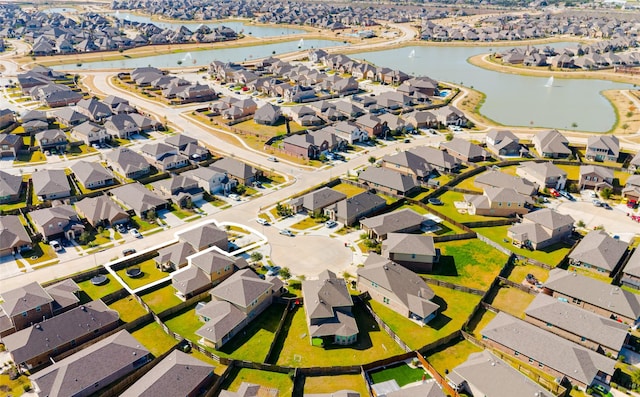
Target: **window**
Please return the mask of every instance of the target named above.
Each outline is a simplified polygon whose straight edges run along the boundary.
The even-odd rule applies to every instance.
[[[528,361],[529,363],[533,363],[535,361],[531,358],[529,358]]]
[[[25,317],[27,316],[27,312],[25,311],[26,312],[22,312],[22,316]]]
[[[519,356],[521,354],[517,351],[515,351],[514,354],[515,356]]]
[[[379,287],[378,286],[377,283],[373,282],[370,284],[375,288]]]
[[[585,337],[581,337],[581,341],[584,342],[586,341],[586,338]]]
[[[41,310],[41,306],[38,306],[34,309],[38,312],[42,311]]]
[[[383,297],[383,303],[389,304],[390,303],[390,299],[386,297]]]
[[[552,327],[554,326],[550,323],[546,323],[546,326],[548,327]]]
[[[544,368],[544,365],[541,363],[539,363],[538,366],[540,368]]]

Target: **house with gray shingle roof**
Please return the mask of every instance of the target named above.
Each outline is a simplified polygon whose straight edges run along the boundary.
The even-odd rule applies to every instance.
[[[40,322],[33,326],[24,329],[3,338],[3,342],[9,351],[14,362],[29,369],[47,364],[52,356],[57,355],[91,340],[119,326],[119,315],[117,311],[109,309],[107,305],[100,300],[95,300]]]
[[[193,246],[196,250],[201,251],[211,247],[215,246],[224,251],[228,251],[228,241],[227,232],[213,224],[207,224],[202,226],[180,233],[179,238],[183,241],[187,242]]]
[[[32,242],[25,228],[22,224],[18,216],[14,215],[7,215],[5,216],[0,216],[0,256],[10,255],[32,248]]]
[[[626,263],[625,267],[622,269],[623,273],[621,280],[621,283],[635,289],[640,289],[640,250],[636,249]]]
[[[141,178],[148,175],[150,172],[150,165],[145,158],[145,157],[128,148],[119,148],[106,155],[107,163],[118,173],[127,178],[134,179]]]
[[[616,361],[567,340],[550,332],[541,329],[533,325],[500,311],[485,327],[481,332],[484,343],[491,347],[511,356],[532,366],[537,366],[543,371],[557,377],[567,377],[573,385],[585,388],[597,381],[608,385],[615,370]]]
[[[440,149],[443,150],[454,157],[462,161],[473,162],[485,161],[491,157],[490,153],[480,146],[472,143],[465,139],[455,138],[450,141],[445,141],[440,143]]]
[[[135,115],[122,113],[113,115],[104,122],[104,126],[105,130],[108,135],[122,139],[130,139],[131,135],[139,133],[141,129],[140,125],[136,122]]]
[[[366,191],[349,198],[343,199],[332,205],[325,207],[324,214],[331,219],[349,225],[353,224],[363,217],[373,214],[386,207],[386,201],[381,197],[370,191]]]
[[[587,234],[573,250],[568,256],[572,265],[579,266],[595,271],[609,273],[613,272],[617,265],[625,255],[628,247],[628,243],[612,237],[603,230],[593,230]]]
[[[543,294],[538,294],[525,311],[525,321],[535,325],[540,328],[546,330],[601,354],[610,355],[615,359],[627,341],[629,326],[608,318],[602,317],[594,313]]]
[[[282,113],[279,107],[269,103],[267,103],[261,107],[257,109],[254,115],[254,121],[259,124],[268,125],[274,125],[282,120]]]
[[[529,212],[527,205],[532,203],[530,197],[521,194],[511,188],[507,188],[485,187],[483,195],[464,195],[464,200],[467,201],[469,214],[474,215],[492,216],[507,217],[516,214],[525,214]]]
[[[573,153],[569,147],[569,140],[556,130],[546,130],[538,133],[533,137],[532,142],[536,150],[541,157],[550,158],[566,158],[568,157]]]
[[[487,187],[506,188],[515,189],[520,195],[532,196],[536,194],[539,187],[532,182],[517,176],[510,175],[497,170],[490,170],[479,175],[475,178],[474,183],[475,186],[483,189]]]
[[[95,227],[102,225],[109,225],[113,226],[117,224],[126,223],[130,220],[130,215],[107,196],[102,195],[97,197],[86,197],[75,203],[75,206],[78,214],[90,224]]]
[[[231,179],[235,179],[239,183],[248,186],[252,184],[261,174],[261,171],[253,167],[252,166],[234,158],[226,157],[215,162],[210,165],[210,168],[217,171],[223,172]]]
[[[145,397],[168,396],[194,396],[199,394],[201,390],[206,390],[215,379],[213,366],[196,358],[191,355],[178,350],[174,350],[153,368],[122,393],[119,397]]]
[[[359,182],[379,191],[403,196],[412,194],[420,189],[417,179],[413,176],[397,172],[389,168],[370,166],[359,173],[358,178]]]
[[[153,259],[156,263],[156,267],[160,268],[165,271],[174,271],[187,265],[187,257],[196,253],[197,251],[188,242],[179,242],[158,250],[158,255]]]
[[[470,354],[465,362],[452,369],[446,377],[449,384],[453,386],[456,391],[467,393],[476,396],[507,397],[519,396],[554,397],[553,393],[545,389],[506,362],[500,359],[488,350],[483,350],[482,352]]]
[[[84,142],[88,145],[99,144],[104,143],[105,141],[110,139],[110,135],[107,131],[103,126],[90,121],[87,121],[83,123],[73,127],[71,131],[71,135],[75,138]]]
[[[3,171],[0,171],[0,203],[9,203],[18,201],[24,188],[26,187],[23,181],[22,176],[18,175],[14,175],[7,173]]]
[[[56,315],[60,313],[65,312],[79,305],[80,299],[79,297],[80,287],[70,278],[46,287],[44,288],[54,300],[53,305],[53,314]]]
[[[133,183],[114,188],[109,191],[113,198],[134,211],[140,218],[145,218],[149,211],[158,211],[166,208],[171,204],[168,200],[154,193],[138,182]]]
[[[3,335],[24,329],[28,327],[32,324],[43,320],[43,318],[50,318],[53,314],[53,298],[49,295],[47,291],[36,282],[32,282],[24,286],[14,289],[1,292],[0,295],[3,301],[0,306],[4,315],[6,315],[10,324],[10,330],[4,330]]]
[[[244,269],[248,267],[247,261],[243,258],[224,255],[214,250],[191,256],[190,261],[191,266],[183,271],[172,274],[172,284],[176,290],[176,295],[182,299],[186,299],[219,284],[233,274],[234,271]]]
[[[353,302],[344,279],[339,279],[332,271],[326,270],[318,275],[318,280],[302,280],[302,295],[305,302],[304,306],[311,344],[315,346],[314,339],[320,339],[322,347],[327,344],[349,345],[356,342],[359,331],[356,321],[352,313]]]
[[[18,153],[23,147],[23,137],[19,135],[15,134],[0,134],[0,158],[5,157],[16,157]]]
[[[346,199],[347,196],[343,193],[332,189],[328,187],[324,187],[313,191],[302,196],[291,199],[290,203],[289,203],[295,213],[305,211],[311,214],[317,214],[322,213],[323,209],[341,200]]]
[[[419,275],[392,260],[388,260],[382,256],[371,253],[362,267],[357,268],[357,289],[362,292],[368,292],[371,298],[387,306],[401,315],[416,321],[423,326],[437,316],[440,306],[430,301],[435,296],[434,292]]]
[[[411,209],[401,209],[403,210],[378,215],[370,218],[364,218],[360,219],[360,223],[364,231],[368,233],[369,237],[384,241],[389,233],[410,233],[419,231],[426,218]]]
[[[426,182],[432,175],[437,174],[435,171],[433,166],[423,157],[410,151],[405,151],[390,155],[385,155],[381,160],[381,166],[390,170],[410,176],[422,182]]]
[[[445,395],[437,382],[431,382],[419,383],[411,385],[406,385],[401,388],[398,386],[396,380],[392,379],[391,381],[383,382],[372,385],[372,390],[376,391],[376,386],[390,382],[394,383],[390,389],[394,391],[385,391],[385,397],[412,397],[416,396],[427,397],[445,397]]]
[[[387,238],[382,244],[382,256],[402,265],[412,271],[423,273],[427,273],[431,272],[433,265],[438,263],[440,258],[440,250],[435,247],[433,237],[424,235],[397,233],[389,233]]]
[[[210,194],[215,194],[224,191],[230,191],[236,185],[231,183],[231,182],[225,173],[213,169],[209,167],[200,167],[185,172],[180,175],[191,178],[197,181],[198,185]]]
[[[35,134],[35,138],[38,143],[39,147],[43,150],[47,150],[52,148],[56,148],[65,146],[68,142],[67,136],[62,130],[56,129],[49,129]]]
[[[553,188],[559,190],[564,190],[567,180],[567,172],[550,162],[543,162],[539,163],[535,162],[525,162],[516,168],[516,175],[517,175],[537,185],[540,189],[549,188]]]
[[[49,241],[61,238],[65,238],[70,240],[74,239],[84,231],[84,227],[80,221],[77,214],[71,205],[59,205],[49,208],[44,208],[29,212],[28,215],[37,232],[42,234],[44,241]]]
[[[57,121],[62,124],[68,126],[75,126],[85,122],[90,118],[83,114],[76,111],[70,107],[64,107],[54,112],[54,116]]]
[[[486,144],[488,149],[499,156],[516,156],[520,154],[521,146],[519,142],[519,138],[509,130],[491,130],[486,136]]]
[[[61,360],[29,377],[32,382],[34,391],[39,395],[53,397],[61,397],[75,395],[87,395],[97,392],[141,367],[151,360],[151,353],[125,330],[123,330],[104,339]]]
[[[592,135],[588,137],[585,155],[586,158],[591,161],[600,161],[598,162],[606,161],[617,162],[620,152],[620,145],[619,140],[616,136],[610,135]]]
[[[448,173],[457,172],[460,166],[460,161],[453,156],[441,150],[428,146],[422,145],[424,146],[418,146],[407,151],[425,160],[431,167],[440,172],[446,172]]]
[[[614,173],[612,169],[594,165],[580,165],[580,189],[587,189],[599,191],[605,188],[613,188]]]
[[[104,167],[99,163],[83,161],[78,161],[70,167],[78,181],[87,189],[96,189],[113,184],[115,180],[114,176]]]
[[[38,196],[40,200],[49,200],[71,196],[71,187],[67,178],[67,176],[64,170],[51,170],[45,169],[34,172],[32,175],[33,192]]]
[[[170,178],[151,183],[153,190],[161,196],[166,197],[181,208],[184,208],[194,203],[203,199],[204,189],[199,186],[198,181],[185,175],[177,175]]]
[[[112,115],[111,107],[95,98],[90,98],[88,99],[83,99],[78,102],[77,101],[76,110],[80,113],[85,115],[94,121],[99,122],[107,118]]]
[[[574,219],[569,215],[561,214],[554,210],[549,208],[545,208],[524,215],[522,219],[522,223],[515,224],[509,228],[507,234],[508,238],[512,239],[514,244],[525,247],[534,249],[541,249],[570,237],[574,229]]]

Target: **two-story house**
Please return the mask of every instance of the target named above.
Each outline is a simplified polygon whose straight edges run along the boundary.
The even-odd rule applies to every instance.
[[[604,161],[617,162],[619,156],[620,148],[619,139],[613,135],[592,135],[588,137],[585,155],[586,158],[591,161],[597,161],[601,162]]]
[[[567,158],[573,153],[569,147],[569,140],[557,130],[546,130],[538,133],[533,137],[532,142],[535,149],[541,157],[550,158]]]
[[[599,272],[612,273],[625,255],[628,247],[628,243],[612,237],[603,230],[593,230],[588,233],[573,250],[569,255],[570,263],[575,266],[579,266]]]
[[[519,194],[516,190],[509,188],[503,188],[485,187],[483,195],[465,195],[464,198],[468,205],[468,212],[473,215],[494,216],[503,217],[512,216],[515,214],[523,215],[529,212],[527,205],[532,204],[531,197]]]
[[[540,163],[534,162],[526,162],[516,168],[516,175],[517,175],[536,184],[540,188],[553,188],[559,190],[564,190],[567,180],[567,172],[550,162],[544,162]]]
[[[514,244],[536,250],[544,248],[568,238],[572,234],[574,227],[574,219],[569,215],[561,214],[551,208],[546,208],[526,214],[522,218],[522,223],[515,224],[508,229],[507,236],[511,239]]]
[[[613,188],[614,173],[612,169],[593,165],[580,165],[580,189],[588,189],[596,191],[599,191],[605,188]]]

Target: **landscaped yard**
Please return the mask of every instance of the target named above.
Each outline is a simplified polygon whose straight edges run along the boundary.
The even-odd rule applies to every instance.
[[[519,289],[512,287],[505,286],[500,288],[496,296],[490,304],[500,310],[519,318],[523,318],[525,310],[534,299],[536,295],[530,294]]]
[[[51,246],[42,242],[33,245],[31,250],[28,250],[21,253],[22,257],[29,263],[33,265],[55,259],[58,257],[54,250]]]
[[[472,191],[476,191],[480,194],[482,194],[483,190],[474,184],[475,180],[478,175],[482,175],[482,173],[481,173],[474,176],[465,179],[456,185],[455,186],[455,187]]]
[[[441,250],[441,255],[439,263],[434,266],[431,273],[424,276],[461,285],[478,289],[487,290],[504,265],[507,259],[506,255],[485,243],[477,239],[470,239],[438,243],[435,246]]]
[[[503,219],[499,217],[491,217],[476,215],[471,215],[467,213],[460,213],[453,203],[456,202],[464,202],[464,195],[465,194],[453,191],[448,191],[438,197],[443,203],[443,205],[438,205],[428,204],[428,206],[448,217],[454,220],[462,223],[469,222],[474,222],[490,220]]]
[[[403,353],[403,351],[373,319],[361,306],[355,305],[352,310],[360,331],[357,342],[353,345],[347,346],[337,346],[329,345],[324,347],[312,346],[310,340],[304,309],[300,307],[296,308],[291,323],[285,323],[283,330],[287,335],[277,360],[278,365],[303,367],[310,366],[327,366],[350,365],[367,363],[387,357]]]
[[[525,279],[528,274],[534,275],[538,281],[543,282],[547,280],[549,274],[549,270],[544,269],[540,267],[534,265],[528,264],[517,264],[512,270],[508,278],[511,281],[518,283],[522,283]]]
[[[480,296],[436,286],[429,285],[437,295],[432,301],[440,305],[441,309],[437,317],[425,326],[421,326],[390,309],[384,305],[373,300],[369,301],[373,309],[394,332],[412,349],[418,349],[445,336],[449,335],[462,327],[480,300]]]
[[[0,374],[0,393],[5,396],[21,396],[25,391],[24,386],[28,385],[28,386],[32,385],[28,377],[24,375],[19,376],[16,380],[10,380],[9,375]]]
[[[463,340],[459,342],[435,353],[427,357],[428,362],[433,366],[440,375],[445,376],[446,370],[450,371],[467,360],[470,354],[482,351],[481,348],[466,340]]]
[[[243,381],[260,385],[269,388],[278,389],[280,397],[284,397],[291,396],[293,387],[292,378],[287,374],[243,368],[240,368],[225,381],[222,386],[222,389],[232,391],[237,391]]]
[[[131,296],[126,297],[121,299],[108,305],[111,309],[118,311],[120,315],[120,319],[125,322],[130,322],[135,320],[147,314],[146,310],[143,307],[135,298]]]
[[[562,243],[557,243],[545,248],[542,250],[536,250],[532,251],[527,249],[520,248],[512,244],[507,238],[507,230],[511,227],[508,225],[500,226],[477,228],[473,230],[482,235],[510,250],[518,255],[524,256],[552,266],[557,266],[568,253],[571,247]]]
[[[290,226],[292,229],[303,230],[315,227],[322,225],[323,222],[321,218],[317,218],[305,217],[305,218],[298,222]]]
[[[100,285],[93,285],[90,280],[86,280],[77,284],[92,300],[99,299],[107,295],[117,291],[124,287],[118,282],[114,278],[111,274],[106,274],[108,281],[107,283]]]
[[[423,379],[429,379],[430,377],[423,368],[412,368],[404,362],[390,366],[389,366],[384,369],[369,373],[373,384],[379,383],[395,379],[398,385],[402,387],[408,384],[419,381]]]
[[[352,197],[356,195],[365,191],[365,189],[352,185],[345,183],[341,183],[337,185],[332,187],[332,189],[343,193],[348,197]]]
[[[140,296],[143,300],[151,309],[155,313],[160,313],[172,307],[176,306],[183,302],[175,295],[176,289],[170,284],[166,286]]]
[[[159,227],[156,223],[151,223],[146,220],[144,220],[137,216],[134,216],[130,218],[140,232],[143,232]]]
[[[140,268],[142,275],[138,277],[132,278],[126,275],[127,268],[124,268],[116,272],[120,277],[130,288],[135,289],[161,279],[169,276],[169,274],[158,269],[157,268],[154,259],[150,259],[138,264],[130,266],[129,268],[136,267]]]
[[[178,341],[166,333],[159,324],[155,322],[151,322],[151,323],[133,332],[132,335],[156,357],[166,352],[178,343]]]
[[[352,390],[357,392],[363,397],[368,395],[368,391],[363,377],[359,374],[354,374],[352,375],[340,375],[330,376],[308,377],[305,378],[304,389],[305,394],[310,393],[331,393],[340,390]]]

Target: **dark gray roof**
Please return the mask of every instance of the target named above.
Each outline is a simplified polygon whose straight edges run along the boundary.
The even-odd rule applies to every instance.
[[[401,231],[413,227],[420,226],[425,219],[424,217],[413,210],[408,208],[397,211],[383,214],[369,218],[364,218],[360,220],[361,225],[373,230],[378,236],[383,236],[391,233]]]
[[[19,217],[15,215],[9,215],[5,216],[0,216],[0,250],[11,248],[31,243],[31,240],[25,228],[22,224]]]
[[[636,249],[627,262],[626,266],[624,267],[623,272],[630,275],[640,277],[640,250]]]
[[[402,389],[386,393],[386,397],[413,397],[417,396],[424,397],[445,397],[445,395],[438,384],[434,381],[435,382],[429,382],[418,384],[414,386],[403,387]]]
[[[249,179],[256,173],[256,169],[249,165],[239,160],[232,158],[228,157],[217,161],[210,165],[210,168],[227,173],[228,175],[241,178],[242,179]]]
[[[560,228],[569,225],[573,225],[574,219],[569,215],[562,214],[552,209],[549,208],[545,208],[540,210],[529,213],[523,216],[523,219],[539,224],[543,226],[548,229],[552,230]]]
[[[484,149],[480,146],[472,143],[465,139],[455,138],[450,141],[445,141],[440,144],[440,147],[446,149],[451,152],[456,153],[469,158],[482,157],[490,157],[490,154]]]
[[[197,139],[196,139],[184,134],[176,134],[174,135],[169,137],[165,139],[165,143],[174,147],[178,147],[179,148],[186,146],[187,144],[192,143],[198,144],[198,143]]]
[[[223,282],[211,290],[211,295],[220,300],[224,300],[240,307],[246,308],[255,300],[272,289],[275,285],[267,280],[263,280],[250,269],[245,269],[236,272]]]
[[[582,240],[573,250],[569,256],[570,259],[591,265],[603,269],[612,271],[625,253],[629,244],[625,242],[614,238],[608,235],[605,231],[599,230],[595,230],[588,233]]]
[[[53,304],[54,306],[54,311],[72,306],[76,304],[80,301],[76,294],[80,291],[80,287],[70,278],[47,287],[45,289],[54,300]]]
[[[201,269],[195,266],[192,266],[179,272],[174,272],[171,276],[173,287],[184,296],[212,284],[210,275],[208,275]]]
[[[107,220],[110,222],[129,217],[128,213],[107,196],[99,196],[97,197],[87,197],[75,203],[76,208],[93,224],[103,220]]]
[[[133,209],[138,213],[141,213],[150,210],[167,203],[165,199],[152,192],[141,184],[137,182],[111,189],[111,192],[117,199],[121,201],[127,206]]]
[[[100,300],[96,300],[48,319],[3,338],[3,341],[12,355],[15,362],[20,363],[26,362],[43,354],[56,349],[66,347],[72,341],[91,334],[96,331],[109,326],[118,322],[119,318],[118,312],[110,309]]]
[[[227,232],[219,228],[213,224],[207,224],[200,227],[180,233],[180,239],[189,243],[196,249],[200,249],[200,247],[209,247],[211,246],[227,240]]]
[[[203,270],[207,275],[211,275],[219,271],[223,271],[226,266],[236,266],[241,269],[246,267],[246,260],[243,258],[238,258],[224,255],[216,251],[208,251],[193,257],[191,260],[191,264]]]
[[[155,262],[160,264],[164,263],[168,261],[178,266],[187,262],[187,257],[197,252],[189,243],[181,241],[181,242],[176,243],[158,250],[158,256],[154,258]]]
[[[2,292],[0,295],[4,301],[0,305],[6,314],[11,317],[15,316],[23,312],[31,310],[37,307],[46,305],[53,302],[53,298],[36,282],[32,282],[22,287],[7,291]]]
[[[530,196],[534,195],[537,192],[538,188],[534,183],[520,177],[507,174],[503,172],[495,170],[491,170],[477,176],[474,183],[479,187],[483,187],[487,186],[503,188],[510,188],[515,190],[520,194]]]
[[[119,148],[110,153],[106,155],[107,159],[112,162],[117,163],[122,170],[126,173],[131,173],[137,171],[149,169],[150,166],[143,156],[135,152],[128,148]]]
[[[549,130],[540,132],[534,136],[532,141],[535,145],[540,147],[542,153],[553,153],[569,155],[571,154],[571,150],[568,146],[569,142],[561,133],[556,130]]]
[[[358,176],[359,180],[388,188],[395,190],[401,193],[407,192],[419,186],[415,177],[397,172],[388,168],[371,166],[362,171]]]
[[[196,313],[199,316],[203,316],[209,319],[204,325],[195,332],[197,335],[209,340],[217,342],[241,324],[248,316],[234,305],[226,301],[221,301],[213,300],[197,310]]]
[[[352,217],[356,217],[362,213],[366,213],[374,208],[383,206],[387,203],[383,198],[370,191],[365,191],[354,196],[340,201],[335,204],[333,208],[338,216],[348,219]]]
[[[301,201],[302,206],[309,211],[317,211],[346,198],[347,196],[343,193],[324,186],[323,188],[316,190],[298,198],[291,200],[294,201]]]
[[[7,173],[3,171],[0,171],[0,196],[8,196],[15,195],[19,194],[22,184],[22,177],[18,175],[17,176]]]

